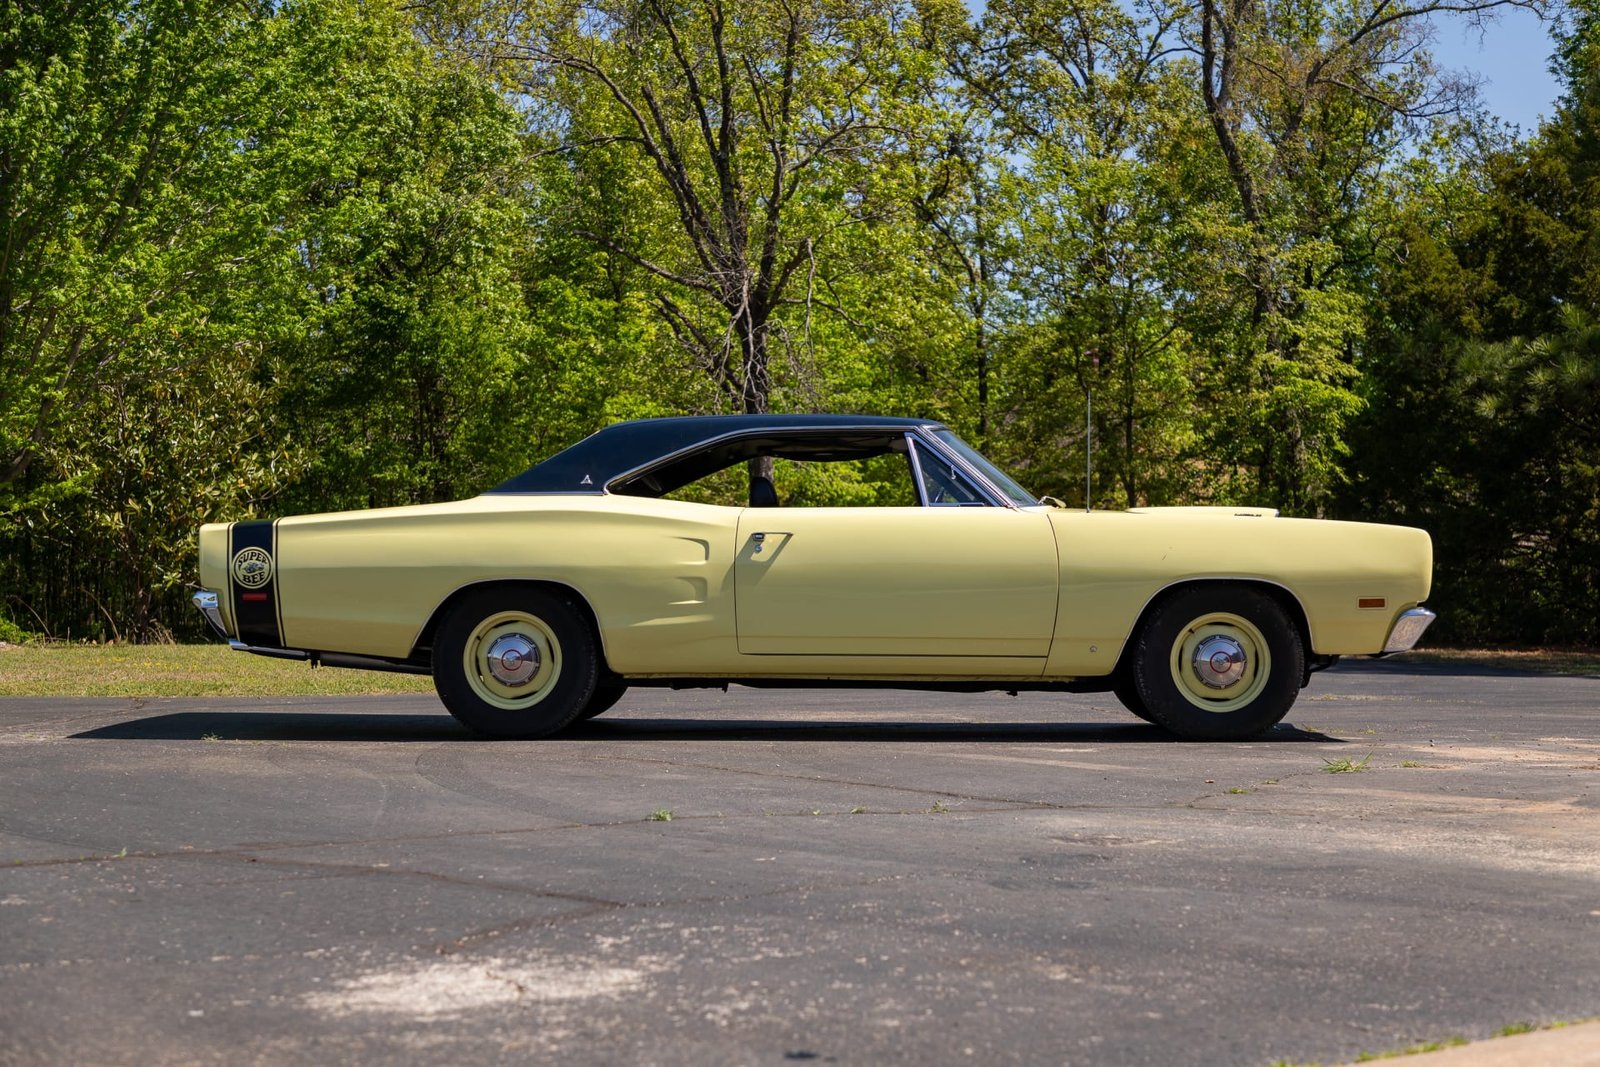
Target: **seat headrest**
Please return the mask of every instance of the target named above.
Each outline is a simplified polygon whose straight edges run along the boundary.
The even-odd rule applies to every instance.
[[[779,500],[774,484],[770,479],[763,476],[752,476],[750,483],[749,500],[749,507],[779,507]]]

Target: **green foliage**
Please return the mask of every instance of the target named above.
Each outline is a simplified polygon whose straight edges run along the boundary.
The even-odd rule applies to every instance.
[[[526,305],[519,292],[516,266],[525,241],[523,210],[509,194],[522,180],[514,114],[474,70],[437,63],[415,46],[406,27],[394,17],[346,16],[321,6],[279,22],[278,35],[295,45],[279,98],[295,121],[276,132],[308,179],[291,218],[301,237],[293,272],[301,297],[298,335],[283,344],[290,370],[285,386],[283,432],[304,449],[307,467],[285,505],[306,508],[367,507],[463,497],[518,471],[534,457],[517,437],[542,395],[531,375]]]
[[[1429,70],[1413,7],[1374,21],[1372,3],[1279,7],[1162,0],[993,0],[977,14],[958,0],[761,0],[676,6],[654,0],[468,0],[409,7],[390,0],[112,0],[97,6],[9,5],[0,14],[0,641],[20,622],[49,636],[152,640],[199,631],[185,603],[198,522],[469,496],[615,419],[736,409],[845,411],[942,417],[1038,491],[1082,504],[1087,444],[1094,442],[1092,504],[1249,503],[1422,525],[1435,535],[1441,638],[1592,642],[1600,619],[1600,8],[1575,0],[1557,32],[1554,66],[1567,88],[1556,116],[1528,141],[1512,140],[1461,110],[1460,90]],[[778,463],[786,504],[903,504],[907,489],[895,456],[851,465]],[[682,498],[742,505],[747,483],[738,470],[679,491]]]
[[[0,487],[0,578],[11,612],[36,618],[46,632],[148,638],[163,633],[158,602],[182,581],[195,514],[215,514],[272,491],[280,449],[261,438],[270,365],[263,343],[272,333],[274,267],[284,242],[245,193],[256,181],[251,122],[263,104],[257,35],[262,13],[249,4],[116,4],[7,10],[0,23],[0,145],[4,263],[0,267]]]
[[[29,640],[31,636],[27,631],[4,615],[0,613],[0,642],[11,644],[21,644]]]
[[[490,448],[491,390],[511,381],[521,303],[501,235],[516,230],[512,183],[484,179],[517,151],[512,113],[470,68],[445,68],[429,58],[395,9],[359,4],[244,5],[156,3],[58,11],[1,21],[0,151],[5,157],[5,259],[0,295],[0,580],[11,614],[34,616],[49,635],[147,639],[193,624],[181,588],[192,576],[197,522],[245,517],[292,503],[315,507],[399,501],[480,485],[492,454],[507,473],[519,460]],[[350,398],[349,381],[365,379],[405,388]]]
[[[1431,160],[1424,193],[1410,197],[1390,225],[1399,251],[1372,307],[1371,346],[1361,363],[1369,406],[1352,431],[1352,484],[1340,507],[1348,514],[1385,515],[1429,528],[1435,535],[1440,636],[1458,641],[1587,644],[1600,629],[1600,337],[1595,312],[1600,306],[1600,157],[1593,153],[1600,111],[1587,105],[1593,86],[1574,82],[1555,119],[1526,144],[1494,146],[1483,156]],[[1577,73],[1598,42],[1595,18],[1579,7],[1563,44],[1563,69]]]

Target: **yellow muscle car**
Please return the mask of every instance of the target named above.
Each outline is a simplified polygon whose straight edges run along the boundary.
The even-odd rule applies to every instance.
[[[445,707],[468,728],[493,737],[544,737],[608,709],[632,686],[887,686],[952,690],[1111,692],[1134,714],[1185,738],[1226,739],[1255,735],[1280,721],[1313,674],[1345,655],[1382,655],[1409,650],[1430,622],[1431,542],[1425,531],[1397,526],[1280,518],[1270,509],[1223,507],[1077,511],[1034,497],[936,421],[874,417],[753,415],[640,420],[612,425],[475,498],[449,503],[202,526],[198,607],[234,649],[334,666],[431,674]],[[833,464],[872,471],[879,507],[800,507],[785,480]],[[705,484],[776,468],[749,475],[747,505],[706,504]]]

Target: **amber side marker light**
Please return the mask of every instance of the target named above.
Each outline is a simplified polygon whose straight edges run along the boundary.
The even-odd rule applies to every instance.
[[[1386,598],[1363,597],[1358,599],[1358,607],[1362,609],[1380,609],[1386,607]]]

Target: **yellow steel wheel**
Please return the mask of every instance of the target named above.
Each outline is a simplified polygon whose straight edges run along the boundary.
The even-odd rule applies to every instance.
[[[1134,695],[1153,722],[1188,740],[1233,740],[1255,736],[1279,722],[1293,704],[1304,678],[1305,654],[1300,627],[1291,613],[1293,602],[1262,586],[1243,583],[1207,582],[1181,587],[1161,596],[1141,624],[1129,653],[1128,674]]]
[[[1247,706],[1259,696],[1270,678],[1272,663],[1269,643],[1259,628],[1243,616],[1224,612],[1210,612],[1193,620],[1180,631],[1172,643],[1169,665],[1177,691],[1191,703],[1205,711],[1220,714],[1231,713]]]
[[[560,676],[562,661],[560,640],[543,620],[525,611],[504,610],[482,619],[469,633],[462,651],[462,665],[467,680],[474,693],[488,704],[510,711],[518,711],[537,704],[549,695]]]
[[[451,714],[475,732],[489,737],[534,738],[550,736],[566,727],[592,700],[602,665],[594,627],[585,605],[567,590],[507,583],[472,588],[457,596],[442,613],[432,646],[434,684],[442,701]]]

